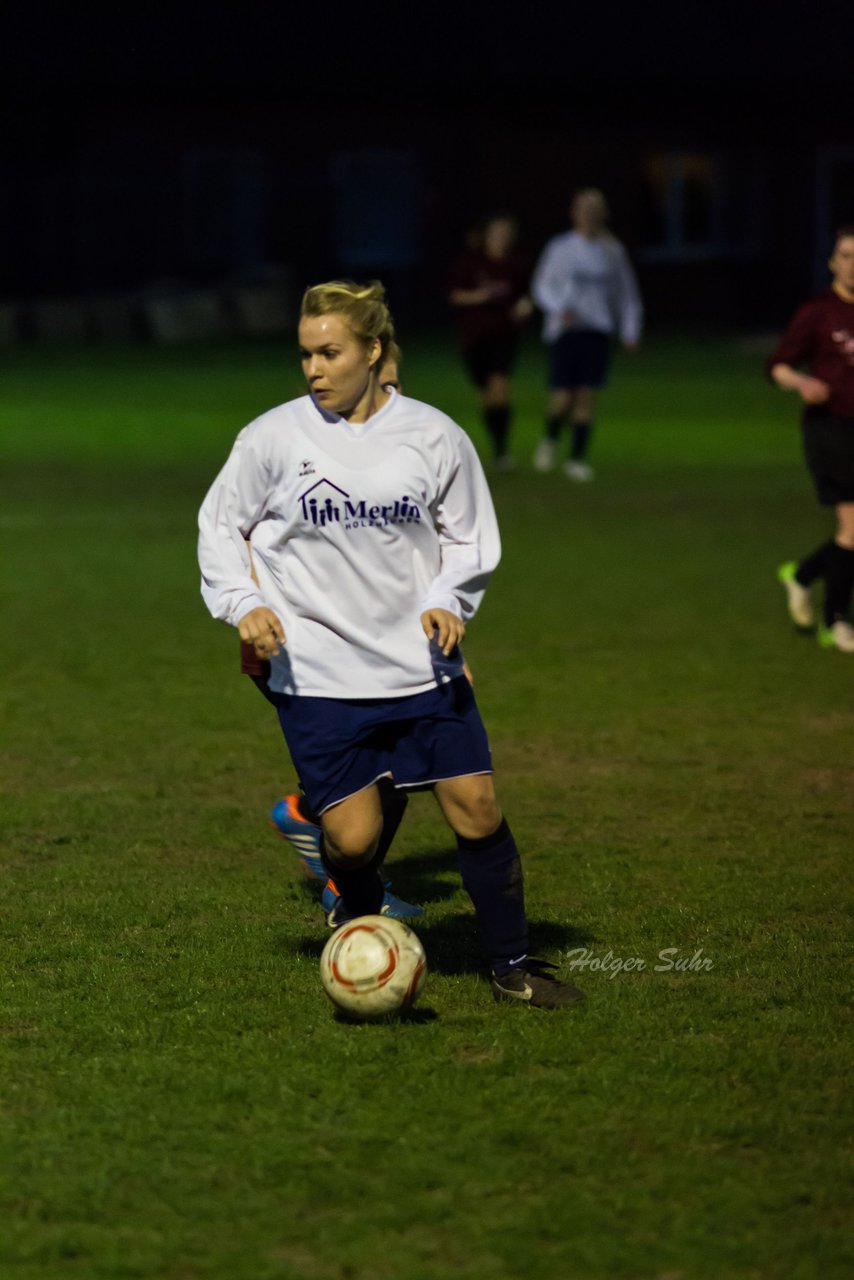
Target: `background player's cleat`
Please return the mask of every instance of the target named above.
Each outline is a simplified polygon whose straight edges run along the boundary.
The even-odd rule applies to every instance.
[[[547,962],[528,958],[501,978],[492,974],[491,985],[495,1001],[528,1003],[532,1007],[548,1009],[568,1007],[583,1004],[587,998],[578,987],[561,981],[548,971],[558,967]]]
[[[778,568],[777,575],[786,592],[788,613],[795,626],[803,630],[811,630],[817,624],[811,589],[796,581],[797,562],[786,562]]]
[[[533,458],[533,466],[536,471],[541,472],[547,472],[552,470],[555,464],[556,448],[555,442],[545,437],[537,446]]]
[[[592,481],[595,475],[593,468],[587,463],[579,460],[568,460],[563,466],[563,472],[569,478],[578,483],[584,483]]]
[[[818,630],[818,641],[823,648],[834,648],[844,653],[854,653],[854,625],[844,620],[838,620],[829,627],[820,626]]]
[[[271,813],[271,823],[281,836],[293,846],[299,855],[303,867],[307,875],[313,879],[326,881],[328,874],[322,863],[320,854],[321,828],[303,818],[298,809],[298,796],[289,794],[276,804]]]
[[[347,913],[342,899],[330,881],[323,891],[321,898],[322,904],[326,913],[327,923],[330,928],[336,928],[343,924],[348,923],[352,917]],[[379,915],[401,920],[423,915],[423,908],[413,904],[408,904],[386,889]]]

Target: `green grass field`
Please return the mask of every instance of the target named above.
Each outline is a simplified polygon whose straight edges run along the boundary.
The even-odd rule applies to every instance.
[[[854,661],[793,633],[786,620],[774,569],[828,536],[799,459],[795,403],[763,382],[760,356],[723,339],[682,339],[621,359],[602,409],[593,486],[533,474],[528,463],[541,422],[541,352],[532,344],[518,377],[517,472],[493,480],[506,554],[466,643],[508,813],[524,855],[535,952],[564,962],[580,947],[597,959],[644,961],[644,970],[575,970],[590,999],[584,1011],[553,1015],[495,1005],[485,981],[471,912],[456,875],[452,842],[430,797],[414,798],[389,863],[398,892],[427,906],[419,928],[432,968],[418,1015],[406,1023],[357,1027],[338,1022],[320,991],[317,961],[326,934],[314,894],[266,823],[270,805],[294,780],[274,716],[237,670],[236,635],[208,618],[198,595],[194,516],[242,423],[300,390],[296,365],[274,347],[2,354],[0,402],[3,534],[3,968],[0,1276],[5,1280],[446,1280],[834,1280],[854,1274],[850,1243],[850,860],[854,811]],[[483,444],[471,394],[450,351],[428,339],[406,350],[405,390],[447,409]],[[663,969],[660,950],[686,962],[699,951],[712,967]]]

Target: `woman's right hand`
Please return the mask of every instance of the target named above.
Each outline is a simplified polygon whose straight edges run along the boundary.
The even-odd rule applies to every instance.
[[[281,645],[285,643],[286,637],[282,623],[273,611],[262,606],[251,610],[239,621],[238,630],[241,640],[252,645],[257,656],[262,659],[267,659],[279,653]]]

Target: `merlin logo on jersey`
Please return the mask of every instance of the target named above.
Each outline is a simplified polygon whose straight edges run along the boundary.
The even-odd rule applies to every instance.
[[[372,503],[367,498],[354,499],[352,495],[324,478],[318,481],[299,497],[304,519],[316,528],[339,523],[346,530],[364,527],[381,527],[393,524],[408,524],[421,522],[420,508],[406,495],[389,503]]]

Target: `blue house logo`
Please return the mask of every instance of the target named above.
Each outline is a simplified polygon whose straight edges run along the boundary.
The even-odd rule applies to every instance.
[[[301,495],[299,499],[302,508],[303,518],[320,527],[340,519],[340,508],[335,498],[347,499],[350,495],[325,478],[318,481]]]

